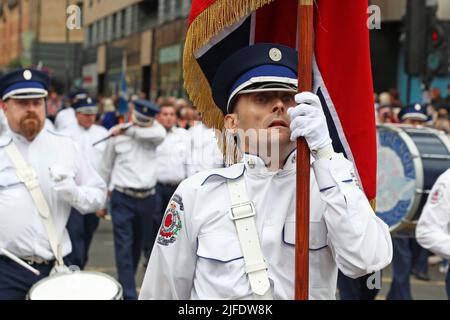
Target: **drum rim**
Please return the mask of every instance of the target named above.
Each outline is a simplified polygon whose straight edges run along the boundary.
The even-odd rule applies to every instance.
[[[31,300],[31,295],[38,285],[47,281],[49,281],[49,278],[59,277],[61,276],[65,276],[76,273],[91,274],[104,277],[109,279],[110,280],[114,283],[115,283],[118,289],[117,292],[113,298],[111,299],[112,301],[117,300],[121,300],[123,297],[123,288],[122,286],[115,278],[108,274],[100,272],[92,271],[84,271],[80,270],[78,271],[74,271],[70,273],[57,273],[46,277],[40,280],[33,285],[29,290],[26,296],[26,300]]]
[[[377,124],[376,128],[383,128],[395,132],[402,138],[406,145],[413,159],[414,168],[416,176],[414,195],[413,196],[410,208],[405,216],[397,223],[389,227],[390,232],[394,234],[395,233],[402,231],[408,228],[405,222],[409,221],[415,214],[420,204],[420,198],[417,191],[419,190],[423,190],[424,183],[423,170],[423,163],[419,151],[412,138],[406,133],[406,128],[415,129],[411,126],[390,124]],[[427,129],[429,128],[423,127],[421,129]]]

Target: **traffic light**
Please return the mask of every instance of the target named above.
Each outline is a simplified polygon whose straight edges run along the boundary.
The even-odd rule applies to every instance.
[[[424,73],[426,66],[427,30],[427,25],[428,19],[426,1],[424,0],[409,0],[407,3],[407,11],[405,17],[405,72],[411,75],[420,75]]]
[[[426,71],[429,76],[443,76],[449,74],[449,48],[450,50],[449,41],[449,35],[450,27],[449,22],[439,21],[434,15],[431,19],[428,30],[428,39],[426,63]]]

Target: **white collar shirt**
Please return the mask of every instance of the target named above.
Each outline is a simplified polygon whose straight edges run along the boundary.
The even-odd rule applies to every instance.
[[[72,107],[68,107],[58,112],[55,118],[55,126],[56,130],[61,131],[63,130],[77,125],[77,122],[75,110]]]
[[[192,176],[196,173],[206,170],[223,167],[223,157],[218,145],[214,130],[207,127],[201,122],[197,124],[188,130],[188,131],[191,136],[191,155],[188,166],[188,176]]]
[[[36,256],[49,260],[54,258],[40,215],[28,190],[17,176],[15,168],[3,148],[13,141],[24,158],[36,171],[40,187],[50,209],[58,238],[61,244],[63,257],[71,252],[71,245],[66,226],[72,206],[82,213],[94,212],[102,207],[106,198],[106,184],[81,154],[75,143],[69,138],[43,129],[33,141],[29,143],[23,136],[13,133],[1,136],[0,141],[0,248],[4,248],[20,257]],[[80,197],[76,205],[59,198],[53,187],[55,183],[50,175],[50,169],[74,177]]]
[[[416,236],[417,240],[421,246],[446,259],[450,259],[450,169],[448,169],[436,181],[429,195],[418,222],[416,229]]]
[[[126,130],[124,134],[114,137],[109,140],[102,159],[100,173],[109,186],[138,189],[150,189],[156,186],[156,174],[157,167],[156,154],[156,149],[163,141],[166,135],[166,129],[156,121],[151,127],[141,127],[133,126]]]
[[[189,160],[191,139],[186,129],[174,127],[167,131],[167,134],[164,140],[157,148],[156,155],[157,153],[157,178],[158,182],[165,184],[177,185],[187,177],[187,167]]]
[[[140,299],[253,299],[235,226],[229,215],[230,199],[226,181],[243,177],[249,198],[254,203],[256,210],[255,220],[263,255],[268,265],[268,275],[274,299],[294,299],[295,217],[295,152],[288,157],[283,169],[276,172],[269,172],[261,159],[250,155],[244,155],[244,162],[227,168],[206,171],[189,178],[181,183],[168,206],[163,222],[152,252],[140,294]],[[314,162],[311,169],[310,208],[310,250],[309,259],[310,299],[335,299],[338,268],[350,277],[358,277],[381,269],[388,265],[392,258],[392,244],[388,226],[375,215],[366,197],[352,176],[353,165],[340,154],[335,154],[331,160],[323,159]]]
[[[108,131],[104,127],[97,125],[93,125],[88,129],[86,129],[81,126],[77,124],[76,126],[73,126],[62,131],[60,133],[70,137],[77,143],[80,149],[83,154],[88,160],[95,170],[99,171],[101,164],[103,153],[106,147],[106,141],[96,144],[94,147],[93,144],[108,136]]]

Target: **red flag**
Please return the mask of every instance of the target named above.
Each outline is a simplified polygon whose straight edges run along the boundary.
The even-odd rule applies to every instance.
[[[313,87],[321,99],[328,122],[335,150],[344,153],[346,157],[354,163],[368,199],[374,199],[376,195],[376,136],[369,43],[369,31],[366,27],[368,0],[317,0],[315,6],[315,53]],[[212,100],[210,84],[219,64],[236,50],[254,43],[269,42],[284,44],[296,48],[298,0],[193,0],[184,54],[184,69],[185,85],[190,97],[204,115],[204,120],[207,125],[221,128],[223,116]]]

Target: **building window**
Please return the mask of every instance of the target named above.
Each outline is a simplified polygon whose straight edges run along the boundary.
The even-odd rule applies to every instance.
[[[106,28],[105,32],[106,34],[105,41],[108,42],[112,41],[113,35],[113,21],[114,15],[111,15],[106,18]]]
[[[105,19],[101,19],[99,22],[99,34],[98,41],[100,44],[104,42],[105,40]]]

